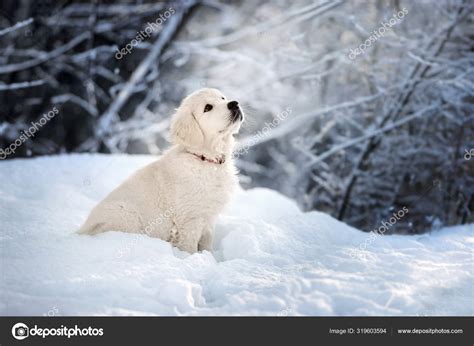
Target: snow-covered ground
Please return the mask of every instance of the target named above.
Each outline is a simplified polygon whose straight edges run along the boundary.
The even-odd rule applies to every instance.
[[[242,191],[218,221],[213,254],[207,252],[190,255],[173,248],[166,242],[140,235],[111,232],[92,237],[75,235],[74,231],[79,227],[94,204],[137,168],[153,160],[151,156],[101,155],[70,155],[0,162],[0,197],[1,247],[0,315],[301,315],[473,315],[473,265],[474,225],[453,227],[418,236],[386,236],[367,242],[368,235],[319,212],[302,213],[293,202],[276,192],[265,189]],[[363,251],[356,251],[363,242],[370,245]]]

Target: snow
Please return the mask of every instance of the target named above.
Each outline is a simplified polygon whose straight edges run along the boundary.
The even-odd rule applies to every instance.
[[[92,237],[74,234],[96,203],[133,171],[156,158],[149,156],[75,154],[31,159],[8,160],[0,163],[1,231],[0,315],[298,315],[473,315],[473,225],[452,227],[417,236],[382,236],[367,242],[369,235],[319,212],[302,213],[293,201],[272,190],[256,189],[240,192],[217,222],[213,254],[207,252],[190,255],[171,247],[169,243],[142,235],[111,232]],[[364,250],[358,250],[363,243],[369,244]]]

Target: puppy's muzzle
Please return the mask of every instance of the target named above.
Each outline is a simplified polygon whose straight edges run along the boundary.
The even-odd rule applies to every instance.
[[[234,123],[238,121],[243,121],[243,114],[239,106],[237,101],[230,101],[227,106],[228,108],[231,112],[230,118],[232,123]]]

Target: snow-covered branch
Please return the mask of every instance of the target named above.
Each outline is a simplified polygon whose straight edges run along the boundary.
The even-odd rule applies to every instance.
[[[6,28],[0,30],[0,36],[6,35],[20,29],[25,27],[29,25],[34,22],[33,18],[29,18],[29,19],[19,22],[14,25],[10,27]]]
[[[113,101],[100,119],[99,123],[96,130],[96,136],[100,138],[108,133],[108,130],[113,122],[117,120],[119,111],[132,94],[134,89],[142,80],[153,64],[157,63],[158,58],[165,46],[171,39],[178,29],[187,11],[197,3],[193,0],[189,0],[184,3],[168,21],[147,56],[138,66],[132,74],[130,78],[125,84],[118,95]]]
[[[11,90],[16,90],[20,89],[29,88],[42,85],[46,82],[45,81],[41,79],[42,80],[38,80],[8,84],[6,84],[0,83],[0,91]]]

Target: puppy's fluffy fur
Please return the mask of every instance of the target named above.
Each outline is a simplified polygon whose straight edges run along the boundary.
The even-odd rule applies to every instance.
[[[199,250],[212,250],[213,227],[217,216],[229,200],[238,183],[236,172],[232,159],[232,151],[234,143],[233,135],[237,133],[243,120],[243,114],[235,101],[231,104],[219,90],[206,88],[193,93],[184,99],[172,119],[171,136],[172,147],[157,161],[139,170],[113,191],[93,209],[85,223],[78,232],[92,235],[111,230],[136,233],[144,233],[170,242],[181,250],[193,253]]]

